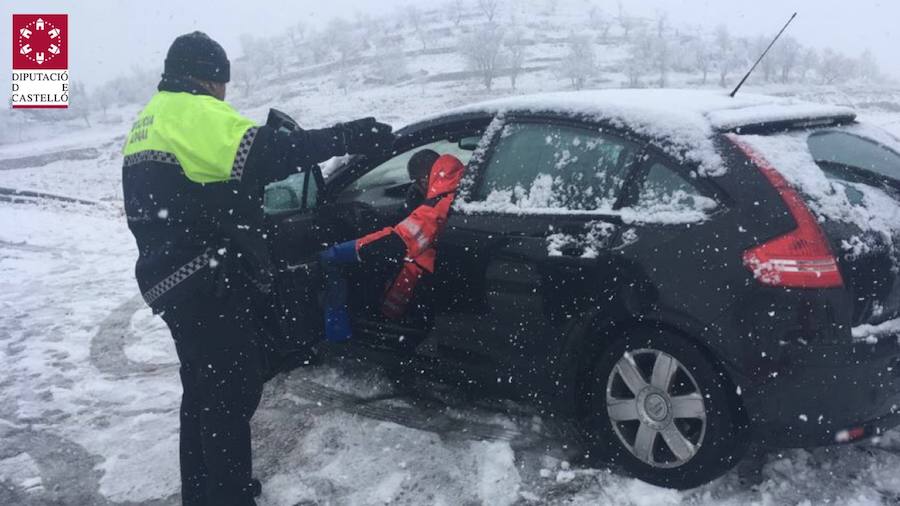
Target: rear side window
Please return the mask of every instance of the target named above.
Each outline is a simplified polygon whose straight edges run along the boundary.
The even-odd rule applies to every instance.
[[[632,208],[623,209],[623,214],[629,221],[641,223],[670,224],[678,224],[699,222],[705,220],[710,212],[714,211],[717,206],[716,201],[706,195],[689,179],[682,175],[668,164],[661,161],[652,161],[640,185],[636,204]]]
[[[702,197],[701,193],[693,184],[663,163],[655,162],[650,167],[642,185],[638,203],[647,204],[662,201],[682,204],[692,206],[697,198]]]
[[[517,123],[505,126],[490,159],[483,170],[482,178],[470,201],[485,210],[525,212],[582,211],[603,211],[612,209],[623,187],[626,176],[636,163],[639,147],[636,143],[595,130],[563,125],[531,123]]]
[[[844,132],[831,130],[812,134],[808,139],[808,147],[814,159],[828,173],[838,172],[841,167],[870,172],[885,177],[900,181],[900,155],[876,142],[862,137]]]

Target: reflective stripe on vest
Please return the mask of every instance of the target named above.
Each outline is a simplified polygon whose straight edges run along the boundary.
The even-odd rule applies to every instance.
[[[182,168],[186,177],[195,183],[210,183],[241,179],[249,153],[258,130],[252,121],[242,116],[228,104],[213,97],[180,92],[169,92],[161,91],[153,97],[134,122],[123,150],[126,166],[146,160],[168,163],[174,158]]]
[[[142,295],[146,303],[150,305],[167,292],[200,270],[208,266],[212,257],[212,251],[211,249],[196,257],[156,284]]]

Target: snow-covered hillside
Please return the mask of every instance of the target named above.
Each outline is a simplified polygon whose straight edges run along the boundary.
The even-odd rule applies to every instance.
[[[3,121],[17,129],[1,133],[0,156],[0,505],[178,504],[178,408],[180,396],[175,351],[166,327],[140,300],[132,273],[136,250],[121,207],[120,148],[139,103],[112,104],[102,110],[95,103],[88,117],[39,115]],[[435,385],[417,384],[421,397],[394,391],[380,371],[357,365],[332,362],[277,378],[266,386],[263,403],[254,420],[255,465],[264,490],[260,505],[331,504],[556,504],[653,505],[896,504],[900,497],[900,432],[855,445],[826,449],[786,451],[766,456],[761,486],[741,486],[735,472],[695,491],[679,492],[656,488],[607,469],[588,469],[577,466],[577,449],[554,424],[521,407],[501,402],[473,405],[452,392],[435,393]],[[311,63],[299,53],[283,62],[280,72],[270,62],[259,76],[234,80],[228,98],[243,114],[262,122],[269,107],[281,108],[309,128],[369,115],[399,126],[440,111],[489,98],[571,89],[574,81],[561,64],[572,51],[572,32],[588,33],[594,60],[581,85],[588,88],[622,87],[634,83],[627,63],[634,44],[615,12],[606,12],[610,26],[591,18],[586,0],[565,2],[520,2],[498,14],[507,34],[518,33],[526,48],[514,90],[508,71],[501,71],[489,91],[458,49],[461,33],[476,30],[483,14],[470,5],[457,22],[448,10],[423,11],[421,25],[389,18],[377,26],[399,38],[392,57],[398,76],[386,75],[377,46],[358,47],[352,58]],[[754,79],[745,90],[854,107],[862,120],[900,134],[900,87],[863,80],[827,85],[812,77],[787,84]],[[665,76],[669,87],[700,87],[699,72],[672,64]],[[666,25],[663,36],[675,47],[693,29]],[[649,87],[659,76],[645,69],[636,84]],[[643,29],[656,33],[658,20],[642,20]],[[146,82],[145,97],[151,96],[155,82]],[[739,79],[737,68],[729,73],[728,83]],[[705,87],[718,88],[712,72]]]

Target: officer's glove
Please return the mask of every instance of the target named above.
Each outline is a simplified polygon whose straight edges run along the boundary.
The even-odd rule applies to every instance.
[[[378,122],[372,116],[336,125],[342,132],[345,148],[348,154],[362,154],[385,153],[391,150],[395,138],[390,125]]]

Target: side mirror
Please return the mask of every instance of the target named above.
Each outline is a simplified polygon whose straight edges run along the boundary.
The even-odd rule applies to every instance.
[[[471,136],[469,137],[465,137],[460,139],[457,144],[459,149],[467,151],[475,151],[481,139],[481,136]]]
[[[281,111],[274,109],[270,109],[267,118],[266,125],[277,131],[284,130],[288,133],[298,128],[297,122],[287,114]]]

